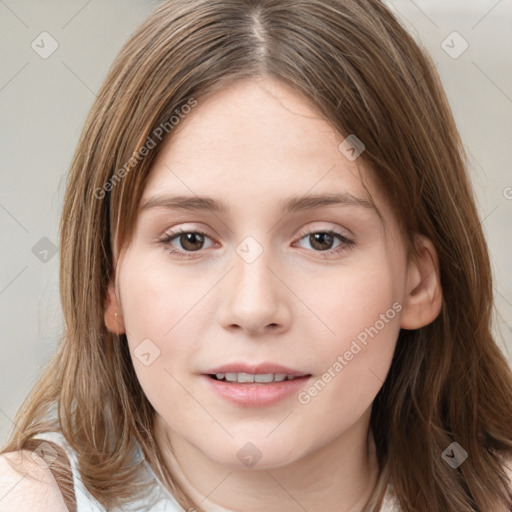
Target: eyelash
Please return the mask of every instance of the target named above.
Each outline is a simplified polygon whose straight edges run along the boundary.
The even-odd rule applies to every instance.
[[[316,230],[300,234],[299,240],[304,238],[313,234],[328,234],[338,239],[341,243],[337,248],[324,251],[312,251],[325,256],[326,257],[348,251],[354,247],[355,242],[349,239],[340,233],[332,230]],[[185,230],[181,228],[176,231],[167,234],[157,242],[166,247],[168,247],[174,239],[178,238],[181,234],[197,234],[203,237],[210,238],[207,233],[200,230]],[[202,251],[192,251],[184,252],[175,250],[171,250],[168,254],[185,259],[194,257],[194,253]]]

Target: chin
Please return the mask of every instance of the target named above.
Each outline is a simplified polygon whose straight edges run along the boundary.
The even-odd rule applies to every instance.
[[[273,443],[267,439],[262,439],[259,441],[253,437],[251,441],[241,442],[237,440],[231,440],[228,445],[217,445],[217,449],[212,454],[211,447],[198,448],[204,453],[208,454],[210,459],[221,465],[234,470],[247,470],[252,471],[273,469],[289,465],[297,461],[306,454],[301,449],[301,453],[297,453],[297,446],[283,446],[282,438],[276,438]]]

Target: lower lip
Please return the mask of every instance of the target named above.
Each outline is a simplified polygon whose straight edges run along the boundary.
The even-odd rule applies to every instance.
[[[310,376],[298,377],[292,380],[286,380],[281,382],[265,383],[236,383],[216,380],[208,376],[203,376],[208,382],[208,384],[214,392],[231,402],[244,407],[260,407],[272,405],[294,394],[297,394],[310,378]]]

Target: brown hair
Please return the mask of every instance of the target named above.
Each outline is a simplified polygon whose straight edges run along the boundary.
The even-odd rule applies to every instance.
[[[162,141],[153,135],[166,126],[166,137],[172,137],[172,117],[181,118],[195,103],[231,81],[267,74],[295,87],[340,134],[354,134],[365,143],[364,159],[390,202],[412,252],[414,232],[428,236],[438,252],[444,301],[439,317],[424,328],[400,331],[391,369],[373,404],[371,423],[381,472],[375,491],[365,510],[378,512],[386,485],[391,481],[404,511],[427,512],[495,511],[512,505],[512,493],[502,463],[512,459],[512,372],[491,333],[493,298],[489,257],[466,168],[466,157],[433,62],[381,2],[350,0],[168,0],[138,27],[116,58],[87,119],[70,169],[60,228],[60,280],[65,329],[58,350],[16,416],[17,427],[2,452],[24,449],[34,433],[60,429],[76,453],[85,487],[107,508],[130,501],[139,489],[135,484],[139,467],[131,465],[135,439],[158,476],[172,488],[181,506],[199,509],[173,481],[152,438],[154,412],[136,379],[125,337],[109,333],[103,321],[108,281],[114,277],[113,242],[122,247],[130,240],[142,191]],[[442,452],[455,440],[470,456],[455,470],[441,458]],[[47,418],[51,405],[58,404],[58,423]],[[147,147],[150,136],[155,144],[143,157],[140,148]]]

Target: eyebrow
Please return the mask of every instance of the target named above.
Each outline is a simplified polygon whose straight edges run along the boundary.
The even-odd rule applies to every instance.
[[[354,206],[376,210],[375,206],[369,201],[346,192],[339,193],[327,193],[302,196],[295,196],[280,202],[281,209],[281,213],[287,213],[299,211],[310,210],[332,205],[345,206]],[[225,203],[209,197],[182,195],[178,196],[162,195],[158,195],[148,198],[142,205],[140,210],[145,211],[156,208],[162,208],[174,210],[201,211],[206,211],[218,214],[229,214],[230,210],[229,206]]]

